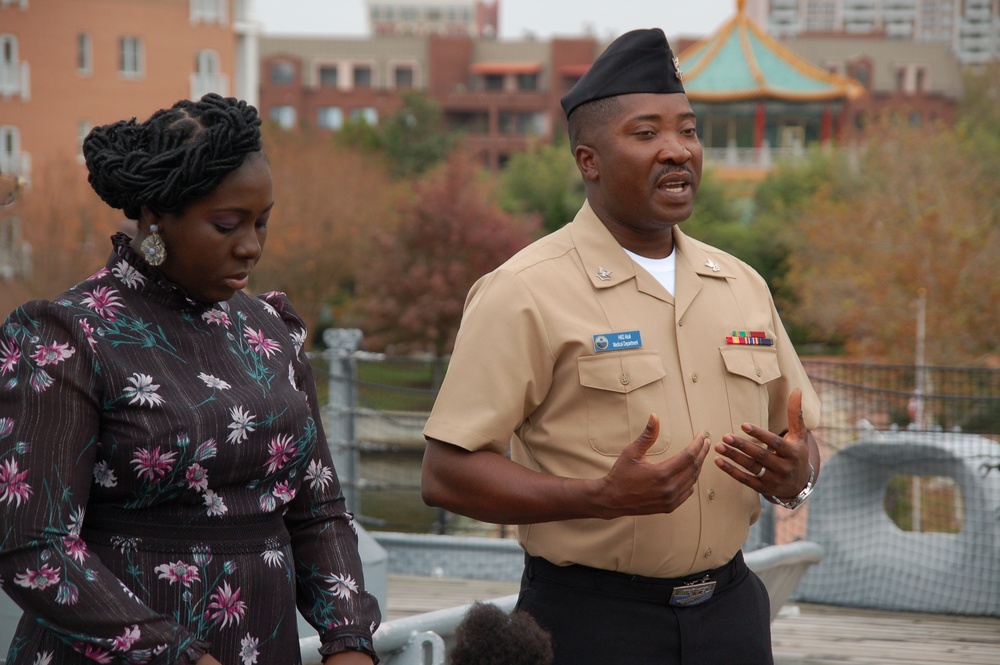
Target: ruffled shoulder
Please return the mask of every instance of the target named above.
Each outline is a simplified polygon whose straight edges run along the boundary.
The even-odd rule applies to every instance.
[[[307,328],[304,321],[294,308],[286,293],[279,291],[271,291],[257,296],[265,305],[273,310],[287,326],[291,340],[295,347],[296,355],[300,354],[307,337]]]

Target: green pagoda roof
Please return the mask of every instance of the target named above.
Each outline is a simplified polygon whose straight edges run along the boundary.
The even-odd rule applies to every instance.
[[[851,78],[831,73],[808,62],[767,35],[744,11],[744,0],[737,0],[737,14],[711,35],[684,50],[678,57],[686,94],[691,101],[724,102],[765,99],[806,102],[856,98],[864,93],[863,87]]]

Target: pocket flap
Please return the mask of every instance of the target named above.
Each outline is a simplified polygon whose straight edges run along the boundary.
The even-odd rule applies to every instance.
[[[728,372],[747,378],[759,384],[764,384],[779,378],[781,374],[779,367],[776,349],[767,347],[731,346],[720,347],[723,360]]]
[[[613,356],[591,356],[579,358],[578,363],[580,382],[585,387],[621,393],[626,393],[662,379],[666,374],[660,355],[653,353],[624,352]]]

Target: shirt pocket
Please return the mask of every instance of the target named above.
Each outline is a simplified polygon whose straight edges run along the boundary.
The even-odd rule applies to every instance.
[[[646,454],[652,455],[666,451],[670,441],[668,425],[665,419],[665,391],[662,379],[666,374],[661,358],[657,353],[623,352],[611,355],[589,356],[578,359],[579,376],[586,403],[588,440],[594,450],[605,455],[616,456],[643,431],[651,413],[656,412],[661,416],[659,438]]]
[[[781,374],[776,349],[767,347],[727,346],[719,348],[727,372],[725,381],[730,411],[732,431],[739,431],[739,427],[746,421],[768,428],[769,400],[768,384],[780,378]]]

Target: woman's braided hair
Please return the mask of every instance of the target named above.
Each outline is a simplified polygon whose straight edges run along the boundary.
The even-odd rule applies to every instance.
[[[94,128],[83,141],[83,152],[89,172],[88,180],[97,194],[111,207],[123,210],[128,219],[139,220],[143,205],[158,213],[181,214],[187,204],[212,192],[228,174],[241,166],[246,155],[261,150],[260,119],[255,108],[244,101],[209,93],[198,101],[182,100],[170,108],[159,110],[143,123],[137,123],[135,118]]]

